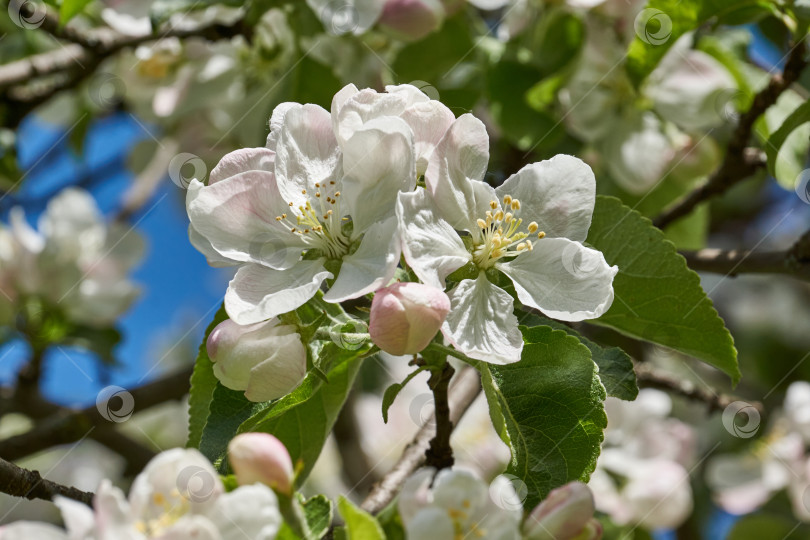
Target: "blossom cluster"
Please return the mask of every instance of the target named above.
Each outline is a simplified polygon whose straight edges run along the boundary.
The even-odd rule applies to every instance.
[[[470,113],[456,117],[447,107],[410,85],[390,86],[382,93],[348,84],[334,97],[330,112],[311,104],[283,103],[274,110],[265,147],[241,149],[226,155],[210,174],[207,185],[195,178],[189,185],[187,199],[191,241],[213,265],[238,267],[224,298],[232,332],[258,324],[249,331],[275,341],[291,334],[277,318],[304,305],[323,288],[326,302],[338,303],[370,294],[389,285],[401,260],[426,285],[447,293],[436,299],[420,288],[401,288],[372,305],[373,325],[378,343],[396,354],[415,353],[428,343],[440,324],[444,339],[470,358],[501,364],[519,361],[523,345],[512,297],[503,287],[513,288],[521,303],[562,321],[578,321],[599,317],[613,302],[612,280],[618,268],[609,266],[601,253],[584,245],[595,202],[595,178],[589,167],[575,157],[563,155],[525,166],[495,189],[485,182],[490,143],[484,124]],[[233,388],[248,389],[250,369],[260,364],[242,353],[242,365],[230,381]],[[303,350],[285,355],[296,359],[290,383],[303,377]],[[388,334],[403,333],[403,324],[414,332],[388,344],[379,329],[389,325]],[[224,330],[209,340],[209,352],[216,363],[221,353],[217,345]],[[382,320],[405,311],[423,309],[397,322]],[[220,368],[218,374],[224,382],[230,377]],[[424,314],[437,311],[435,320]],[[261,396],[279,397],[272,391]]]
[[[81,188],[67,188],[50,200],[35,229],[29,223],[22,208],[16,207],[11,210],[9,227],[0,226],[0,324],[11,324],[14,315],[22,310],[22,304],[29,299],[34,299],[65,315],[73,323],[99,327],[109,326],[127,309],[138,293],[137,287],[128,279],[128,273],[140,260],[143,249],[142,241],[137,232],[121,224],[105,222],[92,196]]]

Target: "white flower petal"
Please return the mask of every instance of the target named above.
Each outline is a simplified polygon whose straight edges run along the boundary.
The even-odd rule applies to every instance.
[[[339,110],[335,132],[342,147],[352,136],[354,132],[366,123],[376,118],[385,117],[397,117],[405,110],[408,104],[405,97],[397,94],[379,93],[371,89],[363,89],[353,95],[343,103]]]
[[[192,181],[187,191],[186,205],[192,227],[224,258],[244,262],[254,262],[281,269],[289,267],[297,261],[305,245],[298,237],[279,225],[275,218],[290,210],[279,192],[275,177],[272,173],[263,171],[248,171],[228,178],[210,186],[204,186],[197,180]]]
[[[258,147],[260,148],[246,148],[237,150],[225,155],[211,172],[208,179],[208,185],[211,185],[222,180],[240,173],[252,170],[258,170],[270,172],[274,172],[274,164],[275,152],[266,148]]]
[[[333,98],[331,103],[330,110],[334,133],[338,133],[340,112],[346,102],[359,92],[359,90],[355,85],[350,83],[337,92]]]
[[[540,310],[549,317],[565,321],[579,321],[598,317],[607,311],[611,305],[614,297],[612,281],[619,268],[607,264],[602,253],[565,238],[546,238],[535,242],[533,250],[524,252],[511,261],[495,264],[497,268],[513,280],[518,297],[523,304]]]
[[[414,192],[399,194],[397,205],[397,217],[402,238],[402,249],[406,260],[421,281],[443,291],[445,287],[445,280],[447,276],[470,261],[471,257],[456,231],[445,221],[441,219],[432,200],[424,189],[418,189]]]
[[[450,109],[440,102],[435,100],[428,101],[415,103],[409,107],[402,113],[401,117],[411,128],[413,132],[414,148],[417,162],[416,175],[420,176],[425,174],[431,156],[444,135],[456,118]]]
[[[275,170],[279,190],[286,200],[294,202],[296,207],[307,202],[308,198],[302,191],[317,192],[316,183],[321,184],[339,180],[341,168],[340,151],[334,136],[330,113],[316,105],[309,104],[291,108],[284,115],[276,147]]]
[[[269,127],[270,131],[266,140],[266,148],[275,153],[275,151],[285,116],[290,110],[302,108],[301,104],[293,102],[283,102],[275,107],[269,121]]]
[[[396,217],[392,216],[383,222],[377,223],[366,231],[357,250],[352,254],[344,257],[337,279],[324,296],[324,300],[335,303],[358,297],[376,290],[388,284],[393,277],[400,259],[401,247]]]
[[[190,224],[188,230],[189,240],[193,247],[204,255],[209,265],[213,267],[226,267],[239,264],[239,262],[223,256],[215,250],[209,241],[202,235]]]
[[[60,510],[65,526],[68,531],[71,538],[80,539],[84,539],[91,536],[95,523],[95,518],[91,508],[82,503],[66,497],[56,496],[54,499],[54,503]]]
[[[418,511],[413,518],[405,522],[406,536],[408,538],[424,540],[444,540],[458,537],[455,533],[453,521],[446,511],[436,507],[427,507]]]
[[[252,540],[273,540],[281,527],[282,518],[278,508],[278,501],[276,496],[270,488],[261,484],[254,484],[241,487],[219,498],[209,517],[219,530],[221,540],[242,540],[248,538]]]
[[[400,191],[409,191],[414,188],[416,180],[412,133],[407,124],[401,118],[374,118],[355,131],[350,140],[344,145],[343,166],[345,173],[342,183],[343,195],[351,215],[355,235],[364,231],[373,224],[384,220],[393,215],[397,196]]]
[[[70,540],[68,536],[64,531],[53,525],[36,522],[19,521],[11,524],[0,527],[0,537],[4,540]]]
[[[199,540],[222,540],[219,532],[214,524],[207,516],[187,514],[175,522],[166,530],[160,534],[159,540],[186,540],[190,539]]]
[[[481,195],[481,186],[489,160],[489,141],[484,124],[471,114],[464,114],[454,121],[432,154],[425,175],[426,186],[442,215],[457,230],[477,231],[476,220],[488,209],[489,199]]]
[[[238,324],[250,324],[263,321],[298,308],[309,300],[316,292],[324,280],[333,276],[323,266],[323,259],[317,260],[302,260],[293,267],[283,271],[276,270],[253,264],[247,264],[241,267],[229,284],[225,297],[225,305],[228,316]]]
[[[272,350],[271,356],[256,366],[251,371],[249,381],[245,390],[245,397],[249,400],[255,402],[263,402],[281,398],[294,390],[303,380],[307,373],[306,358],[306,352],[298,334],[282,336],[276,340],[276,348]]]
[[[563,237],[578,241],[585,241],[590,226],[595,200],[595,180],[593,172],[589,166],[576,157],[565,155],[557,155],[550,159],[525,166],[517,173],[509,177],[496,191],[501,200],[507,195],[520,200],[521,206],[518,216],[527,224],[533,221],[537,222],[540,230],[545,232],[547,237]]]
[[[429,97],[415,86],[410,84],[402,84],[400,85],[386,85],[385,90],[390,94],[394,94],[399,95],[404,98],[406,107],[409,107],[417,103],[422,103],[431,101]]]
[[[523,346],[523,339],[518,327],[518,322],[513,312],[513,300],[509,294],[487,280],[485,273],[481,272],[476,280],[462,280],[448,295],[451,301],[451,310],[442,328],[443,335],[452,343],[454,347],[471,358],[495,364],[507,364],[519,361]]]

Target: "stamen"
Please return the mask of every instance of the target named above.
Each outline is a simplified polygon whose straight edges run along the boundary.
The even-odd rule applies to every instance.
[[[544,238],[546,235],[547,234],[543,231],[542,231],[537,234],[537,238],[540,239]]]
[[[498,205],[497,201],[493,200],[488,204],[490,204],[490,208],[494,210],[497,209]]]
[[[505,197],[504,195],[503,201],[505,205],[510,205],[512,201],[512,197],[508,195],[506,195]]]
[[[538,229],[538,224],[534,221],[529,224],[528,229],[529,233],[531,234],[535,233]]]

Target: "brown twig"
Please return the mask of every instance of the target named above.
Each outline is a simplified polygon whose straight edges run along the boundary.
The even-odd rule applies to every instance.
[[[361,507],[368,512],[375,514],[384,509],[394,498],[400,490],[406,479],[417,469],[425,464],[425,454],[435,433],[435,420],[432,416],[425,423],[403,452],[401,457],[395,465],[372,490],[362,503]],[[450,414],[449,419],[452,424],[456,425],[481,391],[480,379],[476,370],[469,367],[460,371],[450,385],[448,396]]]
[[[434,400],[435,433],[426,452],[426,466],[433,467],[438,470],[453,467],[454,459],[450,439],[454,426],[450,416],[450,411],[448,397],[449,383],[455,371],[449,362],[445,362],[443,370],[433,370],[427,384],[433,392]]]
[[[710,389],[699,387],[691,381],[678,379],[668,374],[661,373],[645,363],[635,363],[636,376],[640,387],[654,388],[678,395],[690,400],[704,404],[710,412],[722,411],[732,403],[741,400],[738,397],[717,393]],[[762,403],[745,400],[759,411],[763,411]]]
[[[62,485],[42,478],[38,471],[24,469],[12,463],[0,458],[0,489],[7,494],[19,497],[24,497],[30,500],[37,499],[52,500],[56,496],[63,496],[91,506],[94,494],[82,491],[76,488]]]
[[[689,194],[654,220],[655,226],[662,228],[692,212],[697,205],[713,197],[720,195],[736,184],[754,174],[758,168],[762,166],[760,151],[752,152],[748,147],[755,121],[773,104],[784,91],[797,81],[807,64],[805,59],[806,47],[803,40],[791,49],[782,73],[772,77],[768,85],[755,95],[750,108],[740,116],[738,123],[727,146],[724,159],[718,170],[711,176],[707,182]]]
[[[691,252],[682,252],[690,269],[733,276],[745,273],[760,273],[785,274],[810,282],[810,231],[808,231],[788,250],[780,251],[758,252],[747,250],[724,250],[709,248]]]

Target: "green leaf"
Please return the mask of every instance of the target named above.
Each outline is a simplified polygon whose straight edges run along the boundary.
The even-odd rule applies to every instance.
[[[682,35],[695,29],[711,19],[715,19],[726,24],[742,24],[756,20],[770,13],[779,13],[771,0],[649,0],[645,9],[635,19],[636,37],[629,47],[626,68],[631,79],[637,87],[652,72],[669,49]]]
[[[369,350],[368,346],[353,351],[341,349],[332,343],[327,343],[320,354],[322,358],[330,359],[333,367],[328,372],[329,383],[324,382],[316,375],[310,372],[296,390],[245,420],[239,428],[238,432],[265,432],[273,434],[286,446],[294,462],[303,461],[303,467],[295,482],[300,486],[314,465],[354,382],[364,356]]]
[[[203,340],[200,346],[191,379],[191,385],[189,397],[189,436],[186,447],[199,448],[201,441],[204,427],[209,415],[209,409],[218,381],[213,372],[213,364],[207,354],[206,343],[209,335],[218,324],[228,318],[223,304],[217,312],[205,332]]]
[[[380,525],[373,516],[351,503],[348,499],[341,495],[338,501],[338,509],[345,522],[345,527],[348,540],[385,540],[385,535]]]
[[[251,402],[244,395],[244,391],[231,390],[218,383],[213,392],[212,400],[210,404],[210,412],[204,427],[199,449],[213,464],[224,463],[223,459],[227,452],[227,445],[236,434],[239,427],[245,420],[260,410],[266,408],[265,404]],[[221,466],[221,473],[226,470]]]
[[[503,366],[479,364],[492,422],[503,441],[510,447],[512,457],[506,472],[519,478],[527,484],[528,494],[523,506],[530,510],[553,489],[573,480],[587,481],[595,466],[607,421],[602,402],[606,397],[589,350],[574,337],[564,332],[541,326],[533,328],[521,327],[526,342],[520,362]]]
[[[322,538],[328,531],[333,518],[333,513],[332,502],[324,495],[317,495],[307,500],[302,502],[305,518],[311,532],[315,538]]]
[[[796,182],[804,168],[804,159],[810,146],[810,127],[805,125],[810,121],[810,101],[799,100],[800,105],[788,116],[777,130],[770,135],[765,146],[769,173],[777,179],[786,189],[793,189]],[[794,132],[796,136],[790,137]]]
[[[382,401],[382,414],[385,424],[388,420],[388,411],[390,407],[399,393],[415,376],[424,371],[425,367],[420,367],[411,373],[400,383],[395,383],[391,385],[385,390]]]
[[[636,400],[639,390],[631,357],[619,347],[606,348],[586,338],[572,328],[560,322],[536,314],[532,314],[520,321],[527,326],[533,326],[544,325],[556,330],[561,330],[576,338],[591,351],[591,355],[599,370],[598,375],[608,395],[628,401]]]
[[[727,537],[727,540],[758,540],[764,538],[778,538],[782,540],[793,540],[806,539],[808,532],[806,528],[799,528],[795,522],[786,518],[777,515],[765,514],[757,514],[743,517],[739,520]]]
[[[597,319],[589,322],[610,327],[624,334],[668,347],[700,359],[726,373],[735,384],[741,378],[732,337],[701,286],[699,276],[687,267],[685,259],[677,253],[675,247],[649,220],[612,197],[598,196],[588,239],[589,245],[602,252],[609,264],[618,266],[619,271],[614,280],[615,299],[609,311]]]
[[[85,6],[89,4],[92,0],[63,0],[60,8],[59,19],[60,25],[64,25],[71,19],[82,11]]]

